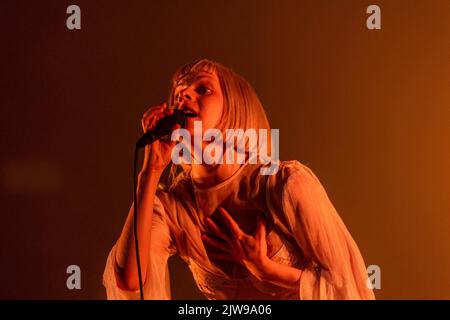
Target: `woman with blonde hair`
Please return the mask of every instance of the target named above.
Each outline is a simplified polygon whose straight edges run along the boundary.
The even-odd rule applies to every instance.
[[[199,161],[181,164],[181,172],[164,188],[159,187],[163,171],[169,164],[176,141],[159,140],[146,147],[144,160],[138,181],[138,236],[144,295],[146,299],[171,299],[167,261],[171,255],[178,254],[187,264],[200,291],[209,299],[374,299],[373,291],[367,286],[367,273],[363,259],[354,241],[336,211],[319,181],[310,169],[297,161],[277,161],[277,169],[270,174],[261,174],[262,170],[274,162],[256,163],[246,139],[245,163],[217,161],[209,164]],[[256,94],[247,81],[228,68],[218,63],[203,59],[182,67],[173,75],[168,105],[197,115],[187,121],[186,130],[193,135],[196,121],[201,121],[203,135],[210,129],[218,129],[227,140],[226,129],[270,130],[264,110]],[[133,238],[133,203],[119,239],[110,251],[103,276],[103,281],[109,299],[138,299],[140,294],[135,249]],[[153,129],[160,119],[173,112],[165,103],[148,109],[141,120],[144,131]],[[268,133],[264,138],[269,152],[275,148]],[[191,157],[198,160],[198,146],[191,145]],[[204,138],[201,150],[205,150],[212,141]],[[258,146],[262,137],[258,136]],[[257,155],[263,150],[258,148]]]

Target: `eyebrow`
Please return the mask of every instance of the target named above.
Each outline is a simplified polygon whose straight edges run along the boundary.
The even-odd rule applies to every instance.
[[[213,77],[208,75],[202,75],[200,76],[194,77],[190,82],[189,80],[189,85],[197,81],[201,80],[205,78],[213,79]],[[174,89],[174,96],[179,93],[179,87],[186,86],[188,86],[186,82],[186,81],[181,80],[180,84],[177,85]]]

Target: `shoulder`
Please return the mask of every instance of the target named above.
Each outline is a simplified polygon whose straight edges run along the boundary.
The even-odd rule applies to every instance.
[[[311,176],[312,172],[306,165],[296,160],[289,160],[287,161],[280,161],[278,169],[275,174],[267,176],[266,193],[266,198],[276,206],[281,207],[282,198],[284,198],[289,191],[292,191],[302,186],[309,176]]]
[[[310,168],[306,165],[302,163],[297,160],[290,160],[286,161],[281,161],[277,173],[269,177],[270,184],[279,188],[283,189],[296,186],[300,188],[303,184],[320,183],[317,177]]]
[[[266,191],[267,198],[276,206],[285,210],[287,207],[294,208],[302,207],[306,205],[319,205],[328,199],[326,192],[316,175],[308,166],[296,160],[295,160],[281,162],[278,172],[269,178],[268,183],[268,187]]]

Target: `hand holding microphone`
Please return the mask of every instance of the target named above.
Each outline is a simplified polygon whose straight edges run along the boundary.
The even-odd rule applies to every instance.
[[[197,115],[190,113],[186,113],[178,109],[168,109],[166,103],[154,106],[144,113],[141,122],[144,134],[138,141],[136,144],[136,148],[145,147],[145,155],[142,170],[163,171],[164,169],[169,163],[171,159],[171,151],[177,141],[170,141],[170,136],[173,131],[177,129],[185,126],[188,117],[194,117]]]
[[[150,239],[148,231],[151,226],[151,218],[149,226],[145,224],[150,219],[144,219],[140,220],[139,225],[142,229],[138,229],[138,215],[140,214],[152,216],[154,199],[159,180],[163,171],[171,160],[171,152],[176,142],[170,139],[172,131],[185,125],[189,115],[178,109],[168,109],[165,103],[164,104],[153,106],[144,114],[141,121],[144,132],[144,134],[137,142],[135,148],[133,166],[133,205],[131,210],[133,210],[133,232],[135,251],[135,266],[130,262],[132,268],[137,267],[137,278],[139,282],[140,298],[144,300],[144,291],[143,278],[145,278],[147,265],[149,260],[148,251]],[[145,147],[145,153],[142,168],[139,174],[139,182],[136,181],[136,173],[139,148]],[[139,242],[144,243],[144,247],[141,252],[139,248]],[[140,258],[143,253],[143,267]],[[138,234],[142,235],[140,238]]]

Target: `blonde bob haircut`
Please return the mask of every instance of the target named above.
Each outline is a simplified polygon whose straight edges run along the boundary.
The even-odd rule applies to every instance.
[[[260,129],[267,129],[267,151],[270,155],[271,146],[270,127],[263,107],[253,87],[242,77],[229,68],[217,62],[206,59],[201,59],[194,62],[186,64],[177,70],[172,77],[169,92],[169,106],[173,106],[175,101],[174,93],[175,89],[185,77],[194,75],[200,72],[205,72],[217,75],[221,87],[223,98],[223,111],[221,121],[215,126],[224,134],[226,129],[243,129],[245,131],[249,129],[255,129],[257,134]],[[173,167],[182,167],[182,173],[187,173],[190,169],[190,165],[177,166],[172,163],[171,174],[172,178],[169,186],[174,185],[183,174],[179,174],[174,180],[178,168]]]

